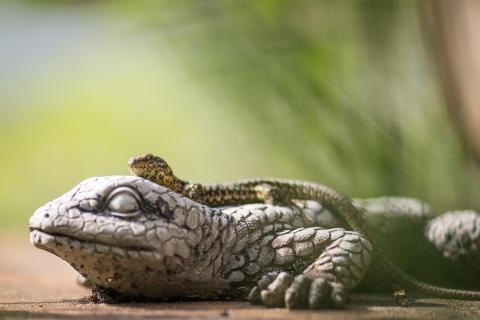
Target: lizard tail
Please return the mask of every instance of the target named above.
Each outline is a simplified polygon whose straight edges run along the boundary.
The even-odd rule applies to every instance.
[[[406,273],[393,263],[383,251],[380,246],[377,246],[377,257],[381,260],[387,274],[391,274],[393,280],[399,282],[407,287],[438,297],[453,299],[470,300],[480,300],[480,291],[453,289],[437,286],[418,280]],[[346,197],[327,187],[321,186],[313,186],[316,192],[315,197],[320,202],[336,209],[354,230],[363,234],[368,238],[375,239],[370,235],[370,231],[366,223],[365,218],[361,209],[355,207],[351,201]]]
[[[459,289],[453,289],[442,287],[436,286],[416,279],[406,273],[393,264],[393,263],[386,259],[382,259],[384,264],[388,264],[388,270],[394,273],[393,278],[396,280],[400,280],[401,283],[407,287],[438,297],[443,298],[453,299],[470,300],[480,300],[480,291],[465,290]],[[383,258],[384,255],[380,256]]]

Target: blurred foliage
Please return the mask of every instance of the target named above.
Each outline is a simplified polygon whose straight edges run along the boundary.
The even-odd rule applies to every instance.
[[[463,149],[446,113],[421,36],[415,1],[272,1],[232,1],[46,1],[4,1],[0,6],[0,85],[0,224],[6,228],[26,228],[28,218],[35,208],[63,193],[84,178],[97,175],[128,174],[126,162],[130,156],[150,152],[164,156],[180,176],[197,181],[211,182],[256,176],[278,176],[323,182],[356,197],[395,195],[418,197],[431,202],[438,211],[456,208],[478,208],[479,175],[469,156]]]

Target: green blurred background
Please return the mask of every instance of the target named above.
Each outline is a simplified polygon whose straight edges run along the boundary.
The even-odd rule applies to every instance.
[[[0,1],[0,224],[2,231],[27,231],[27,219],[36,208],[66,191],[86,177],[128,173],[128,157],[148,152],[163,156],[181,177],[196,181],[211,182],[258,176],[272,176],[319,181],[356,197],[395,195],[418,197],[428,201],[439,212],[455,208],[479,208],[479,174],[451,123],[422,34],[416,1],[252,1]]]

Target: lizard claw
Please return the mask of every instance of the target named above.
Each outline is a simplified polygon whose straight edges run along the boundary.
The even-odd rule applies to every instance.
[[[310,309],[319,309],[323,308],[327,306],[331,296],[332,288],[330,284],[323,278],[319,277],[312,280],[312,281],[308,298],[308,304]]]
[[[292,283],[285,293],[285,304],[288,309],[300,309],[308,307],[308,302],[309,304],[308,298],[311,285],[311,280],[302,274],[295,277]]]
[[[349,293],[341,283],[333,282],[329,281],[322,277],[311,278],[305,275],[301,274],[295,277],[285,272],[279,273],[269,273],[262,277],[251,291],[249,295],[249,299],[252,304],[261,304],[268,307],[286,307],[289,309],[319,309],[331,307],[336,308],[344,307],[349,297]]]
[[[258,304],[256,305],[262,304],[261,294],[262,290],[265,290],[269,285],[269,284],[273,282],[277,276],[279,274],[276,272],[272,272],[266,274],[258,281],[256,286],[252,288],[248,296],[248,300],[253,304]]]
[[[273,282],[270,283],[266,289],[261,291],[261,299],[263,304],[268,307],[283,307],[285,303],[285,299],[284,298],[286,290],[288,289],[294,280],[293,276],[285,272],[280,272]]]
[[[319,309],[331,307],[336,308],[343,308],[348,300],[348,293],[342,284],[330,282],[321,277],[314,278],[310,278],[304,275],[298,275],[285,293],[285,306],[289,309]]]

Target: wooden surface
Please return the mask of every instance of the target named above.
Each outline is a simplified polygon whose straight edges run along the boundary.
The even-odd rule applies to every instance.
[[[402,307],[395,304],[389,295],[379,295],[357,294],[353,296],[351,305],[343,310],[317,311],[290,311],[282,309],[269,309],[252,306],[244,302],[180,302],[158,303],[137,303],[113,305],[91,304],[85,301],[89,291],[76,285],[74,270],[61,260],[50,254],[34,248],[28,241],[28,235],[0,236],[0,319],[127,319],[135,318],[150,319],[351,319],[480,319],[480,302],[433,299],[421,299],[407,307]]]

